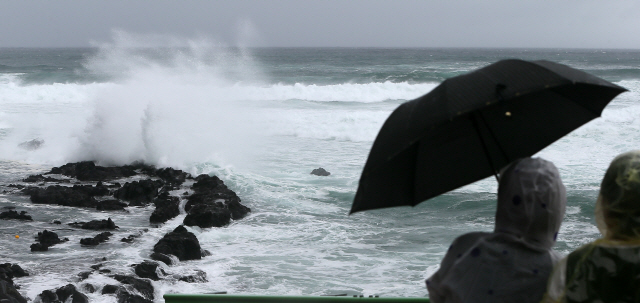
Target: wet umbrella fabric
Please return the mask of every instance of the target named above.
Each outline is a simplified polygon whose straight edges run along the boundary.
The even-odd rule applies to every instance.
[[[350,213],[364,210],[415,204],[492,175],[515,159],[532,155],[575,129],[600,115],[604,107],[616,96],[626,89],[586,73],[561,64],[548,61],[528,61],[512,59],[500,61],[467,74],[448,79],[426,95],[400,105],[387,119],[374,142],[361,176],[359,185]]]

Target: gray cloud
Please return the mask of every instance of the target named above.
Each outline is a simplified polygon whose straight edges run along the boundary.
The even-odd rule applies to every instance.
[[[524,0],[520,1],[506,0],[412,0],[359,0],[339,1],[335,0],[225,1],[186,0],[180,1],[71,1],[34,1],[3,1],[0,5],[0,47],[64,47],[89,46],[93,42],[110,41],[113,29],[140,34],[150,34],[192,38],[204,37],[234,45],[267,46],[388,47],[517,47],[640,48],[640,2],[632,0],[605,1],[601,0]]]

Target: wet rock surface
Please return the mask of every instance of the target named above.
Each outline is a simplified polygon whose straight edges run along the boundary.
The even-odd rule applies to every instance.
[[[13,277],[19,278],[20,277],[29,276],[29,274],[21,267],[17,264],[5,263],[4,264],[0,264],[0,280],[5,280],[10,282]],[[8,281],[7,279],[3,277],[8,277]]]
[[[37,174],[39,175],[31,175],[21,181],[29,183],[44,182],[68,182],[68,180],[52,178],[53,177],[46,177],[41,174]]]
[[[129,206],[143,206],[153,201],[153,200],[158,194],[159,189],[162,187],[163,183],[162,181],[148,179],[144,180],[129,182],[125,183],[123,186],[114,193],[114,197],[123,200],[130,201]]]
[[[183,221],[184,225],[191,226],[197,226],[201,228],[218,227],[222,227],[229,224],[231,221],[231,211],[221,202],[214,202],[212,203],[208,203],[198,204],[192,207]]]
[[[250,208],[242,205],[239,197],[231,190],[217,176],[201,175],[195,179],[196,181],[192,187],[195,193],[188,197],[188,201],[185,205],[186,216],[183,223],[188,226],[198,226],[202,228],[213,227],[221,227],[230,223],[231,219],[236,220],[243,218],[250,212]]]
[[[18,212],[13,210],[11,210],[4,212],[0,213],[0,219],[6,219],[4,220],[13,219],[18,220],[31,221],[33,220],[31,216],[27,215],[27,211],[21,211],[19,214]]]
[[[116,293],[117,295],[117,302],[120,303],[153,303],[153,300],[150,300],[144,297],[142,297],[136,294],[129,292],[124,288],[120,288],[118,292]]]
[[[67,238],[61,239],[59,237],[55,232],[47,231],[49,230],[44,230],[43,232],[39,232],[35,239],[39,242],[31,245],[30,248],[32,252],[39,251],[47,251],[49,247],[63,242],[70,241]]]
[[[198,240],[195,235],[187,230],[184,226],[180,225],[171,232],[167,234],[155,244],[153,251],[157,253],[176,256],[180,261],[201,259],[202,255],[201,248]]]
[[[161,279],[161,277],[165,276],[166,274],[160,265],[156,262],[146,260],[142,263],[134,265],[134,270],[137,275],[142,278],[146,278],[157,281]]]
[[[122,288],[121,286],[108,284],[104,286],[101,292],[103,294],[114,294],[121,288]]]
[[[5,263],[0,265],[0,302],[12,302],[26,303],[27,301],[19,292],[16,287],[14,283],[13,279],[30,275],[22,269],[18,264]]]
[[[154,300],[154,289],[152,283],[149,281],[131,276],[119,275],[115,275],[111,277],[123,284],[129,285],[132,287],[138,292],[143,295],[143,298],[150,300]],[[120,293],[125,293],[128,295],[125,297],[134,296],[138,296],[130,293],[125,289],[127,288],[123,288],[118,290],[118,301],[120,301]]]
[[[55,185],[44,188],[27,187],[22,191],[30,196],[30,200],[34,203],[41,204],[51,204],[65,206],[95,208],[97,205],[97,200],[92,196],[86,193],[85,188],[77,188]]]
[[[192,275],[182,276],[177,279],[188,283],[201,283],[208,282],[206,272],[200,270],[196,270],[196,273]]]
[[[136,163],[119,167],[105,167],[86,161],[55,167],[46,173],[33,175],[6,186],[5,194],[27,195],[32,203],[84,208],[79,214],[86,214],[117,211],[112,216],[123,216],[136,215],[139,206],[148,208],[156,206],[148,220],[151,228],[168,228],[163,224],[177,217],[184,216],[180,221],[204,228],[210,228],[224,226],[247,215],[251,209],[241,204],[241,199],[216,176],[202,175],[195,178],[183,171],[171,168],[156,169],[152,166]],[[211,253],[201,247],[196,236],[181,225],[164,235],[151,249],[150,259],[126,268],[116,268],[103,257],[95,264],[69,278],[73,283],[59,288],[42,291],[35,300],[43,302],[89,302],[85,294],[92,293],[115,297],[117,302],[153,302],[155,291],[151,282],[164,280],[200,283],[207,281],[207,273],[196,269],[193,274],[172,274],[168,268],[181,261],[201,259]],[[146,239],[135,240],[145,235],[146,229],[126,227],[121,231],[111,218],[96,220],[91,216],[78,215],[78,222],[64,223],[78,229],[66,228],[55,218],[34,224],[49,224],[57,230],[70,230],[69,237],[74,236],[74,241],[63,248],[68,249],[70,244],[89,251],[90,247],[109,241],[110,237],[117,236],[124,242],[148,243]],[[19,293],[20,288],[13,283],[13,279],[28,274],[17,265],[7,263],[0,265],[0,299],[12,302],[26,302],[30,300]],[[44,230],[35,237],[37,242],[30,246],[32,251],[46,251],[56,244],[68,241],[67,237],[62,240],[55,231]],[[17,211],[14,206],[6,206],[0,214],[1,219],[35,220],[24,211]],[[95,283],[96,275],[106,275],[118,281],[116,285]],[[92,237],[80,229],[104,231]],[[39,217],[38,208],[30,208],[29,212],[35,213],[36,222]],[[116,242],[105,244],[125,247],[129,245]]]
[[[153,200],[156,208],[150,217],[150,223],[164,223],[169,220],[178,216],[180,213],[179,205],[180,201],[179,197],[170,196],[168,192],[162,192],[158,197]]]
[[[311,173],[310,174],[318,176],[329,176],[330,174],[331,173],[327,171],[323,168],[321,167],[317,169],[313,169]]]
[[[95,246],[101,243],[108,241],[109,239],[113,234],[109,232],[104,232],[99,234],[92,238],[84,238],[80,240],[80,244],[84,245]]]
[[[63,175],[77,179],[81,181],[103,181],[129,177],[136,175],[136,173],[133,166],[128,165],[120,167],[109,167],[97,166],[93,161],[83,161],[85,162],[69,163],[59,167],[54,167],[46,174],[58,174]]]
[[[172,265],[176,264],[176,263],[173,258],[172,259],[170,255],[168,255],[161,253],[153,252],[150,256],[151,259],[165,263],[167,265]]]
[[[110,218],[106,219],[100,220],[94,220],[87,222],[79,222],[69,223],[68,225],[75,227],[79,227],[83,229],[94,230],[114,230],[118,228],[115,224]]]
[[[39,301],[45,303],[60,303],[64,302],[79,303],[88,303],[89,301],[88,297],[84,293],[79,292],[73,284],[69,284],[54,290],[46,290],[39,294],[38,297]]]
[[[155,171],[155,175],[167,183],[173,186],[178,186],[185,182],[186,179],[191,178],[191,175],[183,171],[170,168],[162,168],[164,169],[159,169]]]
[[[110,199],[111,200],[106,200],[97,202],[97,204],[96,209],[102,211],[120,211],[125,210],[125,208],[129,205],[126,203],[122,202],[118,200]]]

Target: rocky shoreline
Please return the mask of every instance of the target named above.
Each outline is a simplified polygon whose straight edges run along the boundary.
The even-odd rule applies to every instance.
[[[69,300],[75,303],[89,302],[86,293],[99,292],[104,295],[115,296],[118,303],[133,302],[152,302],[156,299],[152,281],[162,280],[168,277],[190,283],[206,282],[208,278],[205,272],[197,270],[191,275],[173,275],[165,270],[181,261],[198,260],[211,254],[206,249],[202,248],[196,236],[183,226],[206,228],[223,227],[246,216],[251,210],[242,204],[240,198],[217,177],[204,174],[194,177],[183,171],[170,168],[158,168],[140,163],[114,167],[99,166],[89,160],[52,168],[49,172],[29,176],[22,180],[23,184],[11,184],[4,194],[27,195],[32,203],[96,209],[105,212],[135,212],[134,208],[154,205],[155,209],[148,219],[151,229],[179,216],[182,210],[186,215],[182,223],[166,234],[150,249],[152,253],[141,263],[132,265],[133,270],[112,268],[105,266],[107,259],[102,258],[88,270],[78,273],[77,283],[44,291],[34,298],[34,302],[65,302]],[[95,236],[81,239],[77,244],[79,249],[96,246],[112,240],[113,232],[119,228],[109,216],[107,219],[82,222],[51,222],[55,224],[64,224],[70,227],[96,231]],[[19,285],[12,280],[29,274],[17,264],[3,263],[0,259],[0,302],[23,303],[28,301],[19,291]],[[31,245],[31,253],[44,253],[69,239],[59,237],[54,231],[44,230],[33,236],[37,241]],[[26,211],[3,209],[0,213],[0,220],[33,221]],[[118,285],[94,285],[80,282],[95,274],[108,276],[118,281]],[[123,237],[120,242],[131,243],[143,236],[144,232]],[[180,209],[180,202],[185,200],[184,209]],[[128,274],[112,274],[112,272],[128,272]]]

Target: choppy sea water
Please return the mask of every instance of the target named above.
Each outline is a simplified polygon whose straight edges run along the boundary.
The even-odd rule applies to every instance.
[[[630,89],[608,105],[602,115],[537,154],[557,165],[568,191],[568,210],[555,248],[564,254],[598,237],[593,218],[593,207],[602,175],[614,155],[640,147],[640,51],[608,50],[500,49],[230,49],[195,41],[187,48],[128,49],[126,41],[117,40],[94,49],[0,49],[0,207],[13,206],[34,216],[34,222],[0,220],[0,262],[18,263],[32,275],[16,280],[24,294],[33,299],[39,292],[76,282],[77,273],[87,270],[98,258],[107,257],[111,268],[132,271],[128,266],[146,259],[159,238],[182,222],[184,214],[157,228],[149,226],[148,218],[153,208],[132,208],[129,214],[32,204],[26,196],[1,193],[6,185],[68,162],[97,159],[101,165],[126,164],[139,159],[159,167],[170,166],[195,174],[216,173],[252,210],[251,215],[224,228],[190,229],[213,255],[166,269],[171,272],[187,274],[198,268],[206,272],[211,282],[191,284],[170,279],[153,283],[159,299],[163,293],[201,293],[224,291],[233,294],[316,295],[346,292],[386,296],[425,296],[424,279],[434,272],[454,237],[470,231],[492,231],[495,208],[496,183],[491,177],[415,206],[348,214],[370,146],[386,117],[401,103],[427,93],[442,80],[506,58],[547,59],[581,69]],[[79,247],[79,239],[95,234],[51,224],[51,220],[78,221],[111,217],[121,228],[111,240],[94,248]],[[28,251],[34,235],[47,228],[71,240],[40,254]],[[115,284],[112,278],[94,274],[81,283]],[[117,239],[144,229],[150,230],[131,245]],[[36,138],[45,141],[39,149],[25,150],[17,145]],[[329,177],[310,176],[309,171],[320,166],[331,172]],[[114,302],[116,297],[88,294],[94,302]]]

